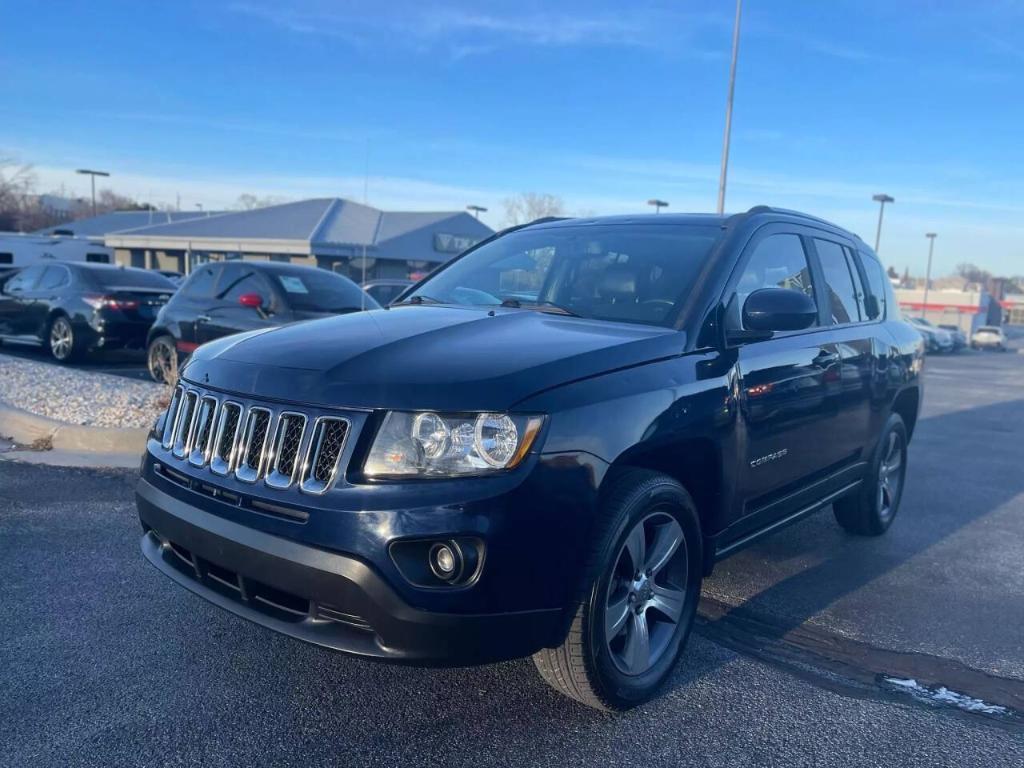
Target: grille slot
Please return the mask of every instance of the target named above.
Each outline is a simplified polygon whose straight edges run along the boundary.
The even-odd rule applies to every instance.
[[[183,387],[177,386],[175,388],[165,416],[161,442],[164,449],[172,448],[177,415],[183,393]]]
[[[309,445],[300,489],[308,493],[320,494],[329,489],[336,478],[339,462],[345,443],[350,423],[345,419],[330,417],[321,417],[316,420]]]
[[[241,422],[242,406],[236,402],[225,401],[220,408],[210,461],[210,469],[215,475],[227,476],[230,472],[234,463],[240,420]]]
[[[198,396],[197,392],[191,390],[184,393],[177,415],[172,452],[175,457],[184,458],[188,453],[190,446]]]
[[[299,460],[301,443],[306,423],[306,416],[292,412],[284,412],[279,417],[271,452],[272,460],[268,468],[265,481],[268,486],[279,489],[289,488],[295,480],[300,464]]]
[[[264,470],[268,437],[270,430],[271,413],[268,409],[259,407],[251,407],[248,411],[235,473],[236,478],[244,482],[255,483]]]
[[[189,456],[189,463],[198,467],[204,466],[209,461],[212,446],[217,405],[216,399],[210,396],[204,396],[199,402],[199,407],[195,422],[194,435]]]

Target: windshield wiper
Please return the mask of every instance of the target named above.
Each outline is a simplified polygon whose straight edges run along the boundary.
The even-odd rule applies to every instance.
[[[575,317],[581,317],[578,314],[562,306],[550,301],[540,301],[528,304],[523,304],[520,300],[513,298],[507,298],[501,302],[501,307],[518,308]]]
[[[399,302],[395,302],[392,306],[407,305],[438,304],[446,303],[439,299],[421,294],[417,294],[407,299]]]

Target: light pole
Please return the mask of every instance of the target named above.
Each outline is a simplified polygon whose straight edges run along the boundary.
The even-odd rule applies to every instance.
[[[721,215],[724,211],[728,162],[736,70],[737,64],[740,27],[742,0],[737,0],[732,47],[732,53],[729,82],[721,164],[720,178],[718,194],[717,211]]]
[[[78,169],[75,173],[83,175],[89,175],[91,178],[92,215],[96,217],[96,205],[95,182],[95,176],[109,177],[110,173],[103,171],[84,169]]]
[[[653,206],[656,210],[656,214],[660,212],[661,207],[669,207],[669,202],[658,199],[651,199],[647,201],[647,204]]]
[[[926,280],[924,293],[922,317],[927,318],[928,299],[933,252],[936,233],[926,233],[925,237],[929,239],[929,251],[926,275]]]
[[[885,204],[894,202],[894,198],[886,194],[875,194],[872,199],[875,201],[880,203],[880,207],[878,223],[876,234],[875,250],[876,256],[879,251],[880,238]]]
[[[481,212],[487,212],[487,208],[482,206],[470,204],[466,208],[470,211],[474,213],[478,220]]]

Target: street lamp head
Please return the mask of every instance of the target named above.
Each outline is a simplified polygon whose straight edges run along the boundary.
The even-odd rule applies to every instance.
[[[467,205],[466,208],[468,210],[476,213],[487,212],[488,208],[482,206],[476,205]]]
[[[931,232],[933,233],[926,233],[926,238],[934,239],[937,235],[938,234]]]
[[[76,172],[77,174],[97,176],[107,177],[111,176],[109,172],[87,169],[77,169]]]
[[[666,207],[670,204],[668,202],[658,199],[651,199],[647,201],[647,205],[655,206],[656,210],[662,207]]]
[[[886,194],[875,194],[872,199],[877,202],[884,203],[894,203],[894,198]]]

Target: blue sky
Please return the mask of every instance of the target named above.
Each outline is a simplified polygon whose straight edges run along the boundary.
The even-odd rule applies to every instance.
[[[475,203],[489,206],[488,223],[502,223],[501,199],[524,190],[562,196],[570,213],[639,212],[653,195],[671,202],[671,211],[714,209],[733,12],[732,2],[400,2],[360,3],[323,0],[142,3],[89,2],[5,3],[0,38],[0,154],[34,165],[41,186],[86,195],[88,182],[72,172],[83,165],[109,169],[114,190],[184,207],[229,205],[243,192],[292,198],[335,194],[362,199],[366,174],[368,202],[387,208],[448,209]],[[936,231],[936,274],[969,260],[1001,273],[1024,275],[1024,4],[1018,0],[979,2],[745,0],[727,210],[740,210],[761,202],[797,208],[833,219],[873,243],[877,211],[871,194],[884,191],[897,199],[887,210],[881,252],[885,262],[923,274],[927,231]]]

